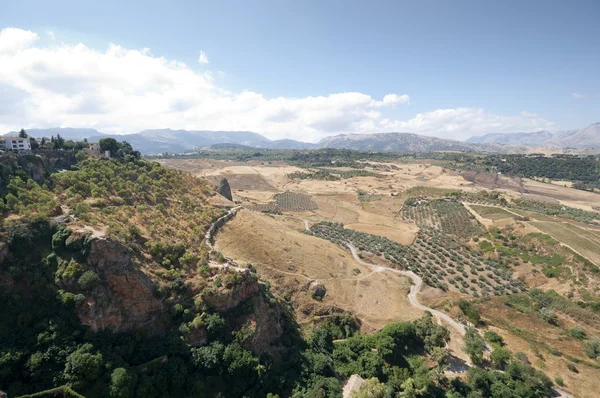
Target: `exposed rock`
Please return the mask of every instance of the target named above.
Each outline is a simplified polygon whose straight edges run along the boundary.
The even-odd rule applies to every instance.
[[[272,358],[281,358],[287,350],[282,344],[281,338],[284,331],[284,322],[282,309],[277,306],[271,306],[262,296],[256,296],[251,299],[254,307],[254,311],[243,319],[244,323],[248,324],[253,332],[249,338],[245,342],[246,347],[257,355],[269,354]]]
[[[327,291],[325,287],[322,283],[315,281],[311,281],[308,287],[308,290],[311,295],[315,298],[320,299],[318,300],[323,299]]]
[[[155,284],[141,269],[133,264],[130,250],[121,244],[108,238],[91,239],[87,265],[100,276],[101,284],[93,289],[93,292],[87,294],[85,303],[78,307],[78,315],[82,323],[89,326],[94,331],[109,329],[115,331],[142,329],[152,325],[151,332],[161,332],[167,326],[157,322],[160,318],[165,309],[163,303],[154,296]]]
[[[217,189],[217,192],[226,198],[231,201],[233,201],[231,190],[228,180],[225,178],[221,179],[221,180]]]
[[[264,288],[264,285],[252,279],[249,272],[247,272],[243,274],[245,279],[232,289],[220,289],[215,291],[211,290],[210,293],[203,292],[203,300],[211,304],[217,311],[222,312],[235,307],[260,291]]]

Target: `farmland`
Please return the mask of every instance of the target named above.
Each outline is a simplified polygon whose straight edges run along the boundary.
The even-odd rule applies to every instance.
[[[600,266],[600,238],[597,232],[586,230],[569,223],[561,222],[533,222],[532,225],[556,238],[558,240],[568,245],[581,254],[589,259],[596,264]]]
[[[516,218],[515,214],[511,213],[508,211],[501,208],[489,206],[470,205],[471,209],[472,209],[482,217],[487,219],[494,220],[498,220],[510,218]]]
[[[257,173],[273,188],[268,192],[256,177],[237,188],[232,185],[236,202],[251,211],[243,211],[225,227],[216,240],[216,246],[224,255],[254,266],[262,277],[269,281],[275,294],[285,298],[301,325],[307,329],[338,312],[349,312],[359,319],[361,333],[372,333],[391,321],[416,319],[420,312],[406,300],[411,281],[389,272],[371,272],[351,256],[346,243],[352,244],[366,263],[415,272],[425,284],[417,296],[421,302],[456,319],[467,316],[457,303],[465,299],[482,313],[481,332],[492,330],[501,334],[510,350],[526,352],[535,367],[564,378],[569,391],[582,391],[572,387],[577,383],[590,383],[598,364],[586,356],[584,344],[600,333],[596,311],[600,306],[599,271],[591,261],[597,254],[600,233],[593,224],[600,214],[593,211],[594,197],[591,193],[533,181],[479,174],[474,178],[445,166],[422,160],[411,162],[379,159],[360,162],[337,159],[335,164],[317,159],[304,162],[263,164],[255,160],[245,163],[224,163],[221,168],[204,170],[203,174],[222,176]],[[316,301],[305,289],[312,279],[320,282],[328,290],[323,301]],[[569,330],[575,325],[583,325],[587,337],[582,341],[571,338]],[[459,354],[463,345],[460,336],[453,336],[450,346]],[[580,373],[565,373],[567,364],[577,364]],[[542,194],[524,192],[524,187],[534,187],[536,192],[542,192],[538,185],[547,190]],[[533,335],[538,332],[551,335],[551,342]]]
[[[309,195],[291,192],[285,192],[274,196],[275,201],[265,204],[259,204],[250,208],[256,211],[271,212],[294,211],[301,211],[314,210],[318,208],[317,204],[311,199]]]
[[[476,297],[483,296],[517,293],[527,289],[517,280],[512,278],[507,269],[503,269],[496,261],[484,258],[476,252],[472,251],[451,236],[431,229],[423,229],[414,244],[410,246],[404,246],[383,237],[344,228],[342,223],[321,222],[312,226],[310,230],[311,235],[328,240],[343,247],[350,243],[361,251],[371,253],[381,257],[401,269],[411,270],[421,276],[426,284],[445,290],[452,289],[464,294],[472,295]]]
[[[483,232],[483,228],[478,223],[467,209],[461,203],[451,199],[431,200],[415,198],[408,198],[405,202],[401,213],[403,218],[414,222],[419,226],[425,228],[431,228],[442,231],[447,234],[451,234],[463,238],[469,238]]]

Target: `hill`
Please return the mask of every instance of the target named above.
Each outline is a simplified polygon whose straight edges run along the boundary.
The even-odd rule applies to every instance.
[[[472,152],[476,151],[493,152],[521,152],[523,148],[506,147],[496,144],[487,144],[483,145],[414,134],[406,133],[378,133],[376,134],[358,134],[338,135],[322,139],[318,144],[318,148],[339,148],[366,151],[409,152],[450,151]]]
[[[517,145],[544,146],[549,146],[559,148],[577,148],[581,149],[588,148],[600,148],[600,123],[593,123],[586,127],[581,129],[559,131],[554,133],[546,131],[533,132],[527,133],[492,133],[481,136],[472,137],[467,140],[468,143],[479,144],[494,144]]]

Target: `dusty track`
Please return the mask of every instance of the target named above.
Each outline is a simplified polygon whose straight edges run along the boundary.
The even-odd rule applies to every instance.
[[[347,245],[351,251],[354,258],[360,264],[369,268],[374,272],[390,272],[409,277],[413,282],[408,297],[411,304],[415,307],[425,311],[429,311],[433,315],[440,321],[444,321],[449,324],[461,334],[464,335],[466,331],[463,325],[456,321],[446,314],[426,306],[420,303],[417,296],[423,285],[423,279],[411,271],[404,271],[392,268],[371,264],[364,261],[358,256],[356,249],[352,245],[348,244]]]

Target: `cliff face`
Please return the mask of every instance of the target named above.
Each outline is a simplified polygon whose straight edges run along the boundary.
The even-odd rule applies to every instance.
[[[158,330],[163,330],[165,325],[158,321],[161,315],[166,309],[162,302],[154,295],[156,287],[152,280],[139,267],[135,265],[129,249],[121,244],[105,237],[91,240],[89,254],[87,258],[87,266],[99,276],[101,283],[95,287],[82,305],[78,306],[78,315],[82,323],[89,326],[94,331],[106,329],[117,331],[140,329],[152,326]]]

